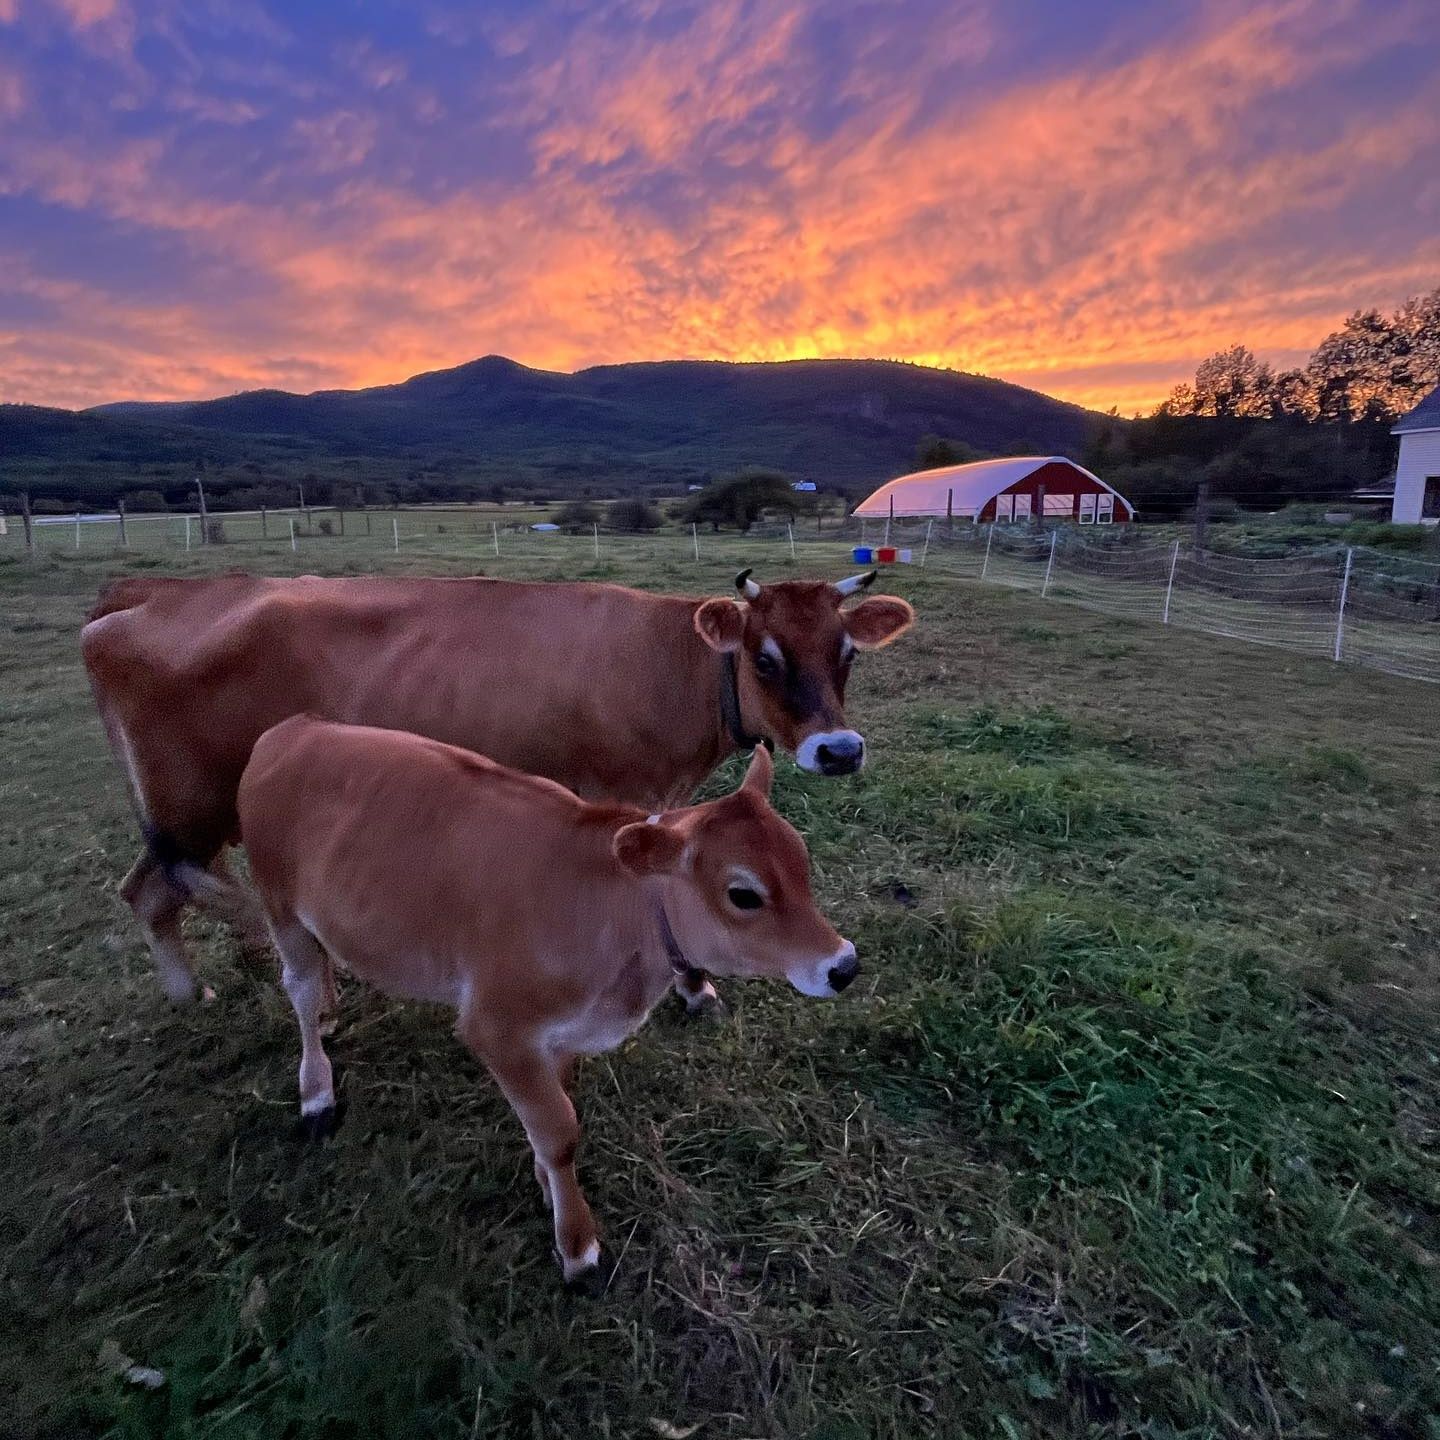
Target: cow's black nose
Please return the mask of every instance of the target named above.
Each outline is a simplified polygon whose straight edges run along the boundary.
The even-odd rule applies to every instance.
[[[816,761],[821,772],[827,775],[839,775],[853,773],[862,766],[864,754],[864,740],[857,734],[835,736],[816,747]]]
[[[857,976],[860,968],[858,961],[853,956],[840,964],[831,968],[828,973],[828,980],[833,990],[838,993],[844,990]]]

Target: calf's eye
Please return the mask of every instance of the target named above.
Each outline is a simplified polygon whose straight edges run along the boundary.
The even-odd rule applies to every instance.
[[[755,889],[739,885],[729,887],[727,893],[730,903],[740,910],[752,911],[761,908],[764,902],[762,897]]]
[[[757,674],[763,677],[769,677],[775,675],[780,667],[772,655],[765,651],[760,651],[755,656],[754,663]]]

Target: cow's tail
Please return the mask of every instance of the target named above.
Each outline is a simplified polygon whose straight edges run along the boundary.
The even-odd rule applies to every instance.
[[[228,897],[229,890],[225,883],[215,876],[201,859],[187,850],[174,836],[154,826],[146,825],[143,831],[147,850],[173,888],[191,901],[222,901]]]

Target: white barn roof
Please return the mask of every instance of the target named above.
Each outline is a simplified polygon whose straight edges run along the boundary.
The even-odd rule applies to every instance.
[[[1114,488],[1064,456],[1032,456],[995,459],[916,472],[896,478],[877,489],[856,507],[852,514],[865,518],[882,518],[889,515],[893,495],[895,516],[944,516],[947,512],[947,497],[953,492],[953,514],[964,516],[977,514],[989,500],[1048,464],[1059,463],[1070,467],[1116,497],[1133,515],[1133,507]]]
[[[1431,430],[1440,430],[1440,385],[1423,399],[1412,410],[1399,419],[1391,431],[1392,434],[1403,434]]]

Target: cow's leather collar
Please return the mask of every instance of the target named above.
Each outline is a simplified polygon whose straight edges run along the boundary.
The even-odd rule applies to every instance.
[[[767,737],[759,737],[748,734],[744,728],[739,699],[737,669],[734,651],[727,651],[722,654],[722,673],[720,689],[721,713],[728,734],[732,742],[741,750],[750,751],[763,744],[766,748],[773,751],[773,742]]]

